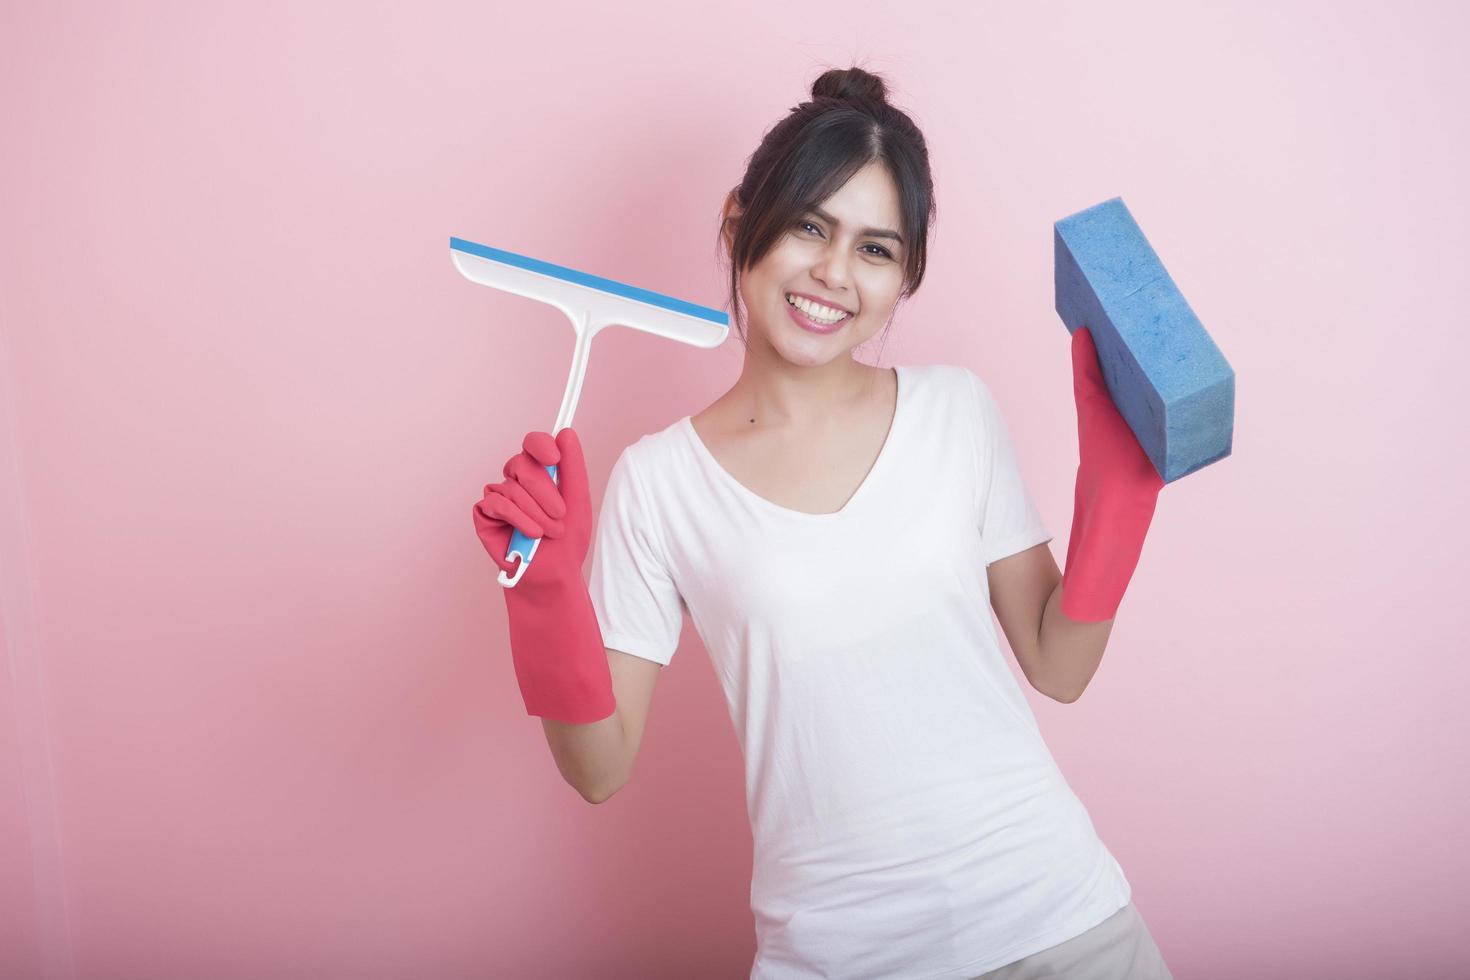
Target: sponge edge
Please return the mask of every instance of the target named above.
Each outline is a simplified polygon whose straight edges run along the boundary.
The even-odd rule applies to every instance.
[[[1234,372],[1172,280],[1120,197],[1116,197],[1054,222],[1056,310],[1070,333],[1085,325],[1095,341],[1101,371],[1114,402],[1166,484],[1231,454],[1233,440]]]

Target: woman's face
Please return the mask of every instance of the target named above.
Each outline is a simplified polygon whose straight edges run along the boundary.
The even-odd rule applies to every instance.
[[[818,366],[845,355],[885,326],[901,293],[905,244],[881,232],[900,233],[898,190],[884,165],[875,161],[856,173],[842,188],[797,220],[771,250],[741,278],[741,293],[748,315],[748,331],[751,344],[763,343],[792,364]],[[828,307],[849,312],[847,318],[821,331],[810,329],[797,321],[802,312],[794,309],[787,296],[800,293]]]

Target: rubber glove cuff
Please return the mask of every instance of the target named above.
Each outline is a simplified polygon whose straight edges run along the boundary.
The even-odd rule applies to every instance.
[[[517,586],[503,588],[507,610],[512,661],[527,714],[567,723],[585,724],[603,720],[614,713],[616,705],[608,659],[588,589],[579,574],[553,576],[554,569],[535,560]]]

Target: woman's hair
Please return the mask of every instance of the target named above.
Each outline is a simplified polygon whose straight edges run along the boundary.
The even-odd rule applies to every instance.
[[[757,264],[809,209],[840,189],[856,172],[875,160],[884,164],[898,188],[904,244],[903,297],[911,296],[923,280],[929,227],[934,218],[933,186],[925,140],[908,115],[887,103],[884,80],[860,67],[827,70],[812,84],[811,99],[795,107],[767,133],[749,160],[742,182],[731,192],[740,211],[730,250],[730,303],[742,341],[746,341],[745,325],[740,313],[738,285],[740,272]]]

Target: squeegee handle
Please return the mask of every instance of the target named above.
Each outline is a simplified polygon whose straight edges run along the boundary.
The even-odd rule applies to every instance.
[[[505,557],[508,562],[515,555],[520,554],[520,561],[513,576],[508,576],[503,570],[499,573],[498,580],[503,586],[512,587],[518,582],[533,558],[539,544],[540,538],[530,538],[517,527],[513,527],[513,531]],[[553,464],[545,468],[554,482],[556,479],[557,465]]]

